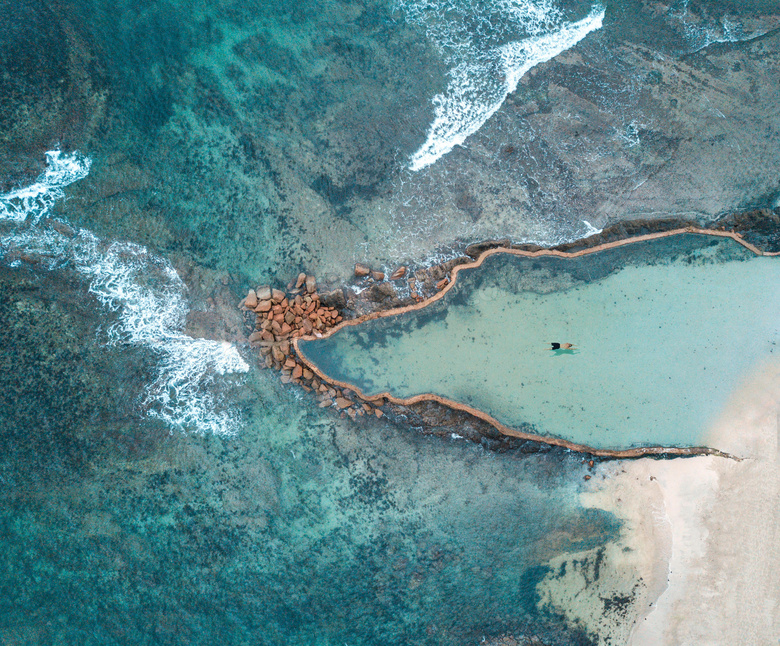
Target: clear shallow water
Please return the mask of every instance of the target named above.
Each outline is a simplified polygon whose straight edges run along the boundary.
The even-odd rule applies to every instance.
[[[547,644],[591,643],[586,634],[538,606],[537,584],[557,573],[544,564],[563,553],[593,550],[616,535],[616,523],[609,515],[582,509],[575,502],[583,464],[561,453],[525,459],[484,453],[481,447],[426,438],[372,419],[361,429],[320,410],[311,399],[283,386],[274,375],[256,370],[237,384],[229,377],[250,369],[230,343],[188,337],[182,330],[187,313],[186,288],[171,265],[137,244],[102,241],[86,230],[72,231],[54,218],[63,188],[87,175],[88,159],[51,153],[49,170],[30,188],[0,196],[6,217],[0,223],[0,324],[5,332],[0,369],[0,538],[2,553],[0,636],[4,643],[233,644],[475,644],[485,635],[543,636]]]
[[[323,2],[78,0],[54,4],[24,0],[0,5],[0,116],[2,384],[0,391],[0,640],[11,644],[191,644],[195,643],[474,644],[501,634],[537,635],[550,645],[606,641],[535,607],[536,584],[549,564],[589,549],[592,571],[599,571],[599,549],[616,531],[614,518],[582,510],[576,502],[584,466],[566,455],[496,455],[377,421],[358,429],[258,371],[253,356],[236,354],[242,323],[233,308],[249,286],[273,280],[285,284],[304,268],[337,285],[359,259],[383,266],[455,255],[468,241],[497,237],[554,242],[578,237],[614,219],[683,212],[705,217],[736,206],[775,204],[777,188],[777,70],[772,57],[775,3],[605,3],[603,22],[560,56],[513,79],[543,43],[557,51],[578,38],[560,38],[599,8],[590,2]],[[480,115],[481,127],[419,172],[409,164],[425,146],[441,105],[460,96]],[[455,111],[445,115],[458,138],[475,126]],[[57,172],[44,153],[61,148]],[[618,567],[624,585],[635,573]]]
[[[477,446],[425,437],[375,421],[357,429],[323,413],[266,373],[257,373],[235,399],[246,420],[238,437],[173,434],[109,402],[129,395],[118,388],[133,364],[126,355],[108,356],[83,339],[80,361],[61,352],[75,386],[50,388],[63,371],[28,375],[38,389],[22,388],[4,371],[4,394],[17,384],[15,404],[2,406],[0,529],[3,597],[0,634],[7,643],[154,644],[345,644],[478,644],[484,634],[538,635],[551,644],[589,643],[578,631],[536,608],[536,584],[549,572],[541,564],[563,552],[592,549],[613,537],[617,528],[609,515],[583,511],[575,502],[584,467],[578,459],[558,455],[527,457],[486,453]],[[52,345],[25,341],[25,324],[37,318],[39,333],[50,333],[62,321],[89,340],[95,333],[79,316],[61,283],[38,284],[26,313],[4,303],[0,315],[25,365],[45,367]],[[3,294],[23,301],[19,278],[3,272]],[[107,368],[114,377],[107,385],[94,377]],[[52,422],[42,422],[41,408],[54,413]],[[56,317],[43,317],[56,304]]]
[[[404,398],[431,393],[472,406],[517,429],[528,423],[539,433],[598,448],[626,448],[637,445],[699,446],[727,400],[746,377],[774,352],[780,340],[780,265],[775,258],[756,257],[733,241],[688,235],[639,244],[637,249],[613,251],[572,259],[548,258],[530,259],[502,254],[489,257],[481,267],[460,272],[454,290],[428,308],[345,328],[328,339],[301,342],[301,351],[330,377],[354,384],[369,396],[385,392]],[[552,352],[549,342],[575,343],[575,350]],[[644,261],[622,267],[627,252]]]

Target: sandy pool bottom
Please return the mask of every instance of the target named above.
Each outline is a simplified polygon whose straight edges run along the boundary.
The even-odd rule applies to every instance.
[[[638,445],[700,445],[707,430],[722,413],[725,402],[761,360],[772,356],[780,339],[780,263],[776,258],[752,257],[722,262],[692,262],[688,259],[665,263],[627,266],[601,279],[542,294],[526,290],[512,291],[498,281],[482,281],[477,289],[469,290],[470,273],[501,274],[511,263],[528,261],[504,255],[489,257],[481,267],[460,272],[458,292],[425,309],[373,321],[342,330],[329,339],[301,344],[305,354],[330,376],[356,385],[366,394],[388,392],[402,399],[429,392],[484,411],[508,426],[532,425],[536,432],[599,448],[623,448]],[[550,351],[552,341],[576,344],[572,352]]]

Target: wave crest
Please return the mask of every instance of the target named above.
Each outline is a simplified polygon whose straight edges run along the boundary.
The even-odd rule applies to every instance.
[[[0,254],[7,259],[11,251],[37,255],[41,266],[52,270],[67,264],[88,280],[89,290],[105,308],[117,314],[117,320],[106,331],[108,345],[126,344],[148,348],[158,356],[156,379],[147,386],[143,407],[149,415],[162,420],[172,428],[233,435],[239,429],[240,415],[216,393],[219,377],[247,372],[250,368],[231,343],[189,337],[183,332],[189,308],[186,296],[186,286],[168,261],[151,253],[143,246],[125,242],[106,242],[84,229],[69,235],[49,226],[38,226],[39,222],[64,195],[61,188],[86,176],[92,160],[77,153],[66,155],[53,151],[46,154],[50,167],[30,186],[0,196],[0,219],[20,225],[0,238]]]
[[[409,169],[418,171],[432,164],[477,131],[499,108],[509,94],[515,91],[520,80],[532,67],[551,59],[575,45],[591,32],[602,27],[605,9],[597,4],[584,19],[567,24],[560,11],[548,0],[533,2],[527,0],[462,3],[455,0],[414,0],[403,4],[401,8],[408,21],[423,27],[429,39],[437,44],[450,68],[448,86],[445,92],[433,97],[434,118],[424,143],[409,159]]]

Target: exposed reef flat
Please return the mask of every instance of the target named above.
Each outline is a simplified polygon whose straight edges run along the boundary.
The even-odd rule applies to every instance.
[[[520,445],[530,450],[538,442],[545,442],[595,454],[622,457],[634,457],[647,454],[681,454],[712,453],[712,449],[663,445],[634,447],[615,450],[599,447],[547,437],[528,429],[506,426],[482,411],[435,395],[422,395],[411,397],[395,397],[384,392],[377,396],[365,396],[351,383],[340,382],[329,377],[301,356],[302,362],[317,379],[332,389],[341,390],[347,401],[359,400],[359,404],[374,403],[412,407],[407,411],[415,414],[414,407],[423,402],[433,403],[434,409],[427,405],[421,416],[429,421],[428,428],[440,433],[453,427],[447,423],[436,423],[435,403],[443,404],[456,411],[449,414],[451,423],[453,414],[461,411],[466,414],[466,420],[470,416],[486,422],[492,426],[493,433],[484,433],[484,426],[478,422],[462,425],[471,431],[470,438],[494,444],[507,445],[502,440],[509,436],[517,439],[513,445]],[[655,223],[652,225],[663,230],[595,244],[593,240],[588,240],[577,245],[569,245],[570,250],[521,249],[510,247],[499,247],[488,245],[475,251],[479,254],[476,261],[456,263],[450,263],[450,274],[441,278],[441,268],[434,268],[426,271],[431,278],[428,282],[436,281],[434,294],[423,300],[419,292],[425,293],[421,280],[414,284],[414,277],[409,280],[417,293],[406,297],[417,301],[399,308],[375,309],[328,331],[327,336],[343,326],[350,326],[368,320],[419,309],[441,298],[450,288],[459,268],[477,265],[493,254],[510,252],[518,255],[531,257],[549,255],[565,257],[575,257],[624,246],[629,243],[674,236],[694,232],[715,237],[730,238],[755,255],[774,255],[776,251],[763,251],[732,231],[703,229],[693,227],[671,228]],[[378,281],[373,277],[374,286],[365,291],[376,292],[378,287],[393,287],[386,282]],[[642,231],[647,229],[646,225],[639,223],[632,227],[620,226],[623,231]],[[358,266],[355,273],[361,278],[370,277],[370,273]],[[351,304],[347,301],[342,309],[346,312]],[[758,217],[773,217],[773,213],[769,212]],[[483,432],[475,431],[475,426],[482,426]],[[611,231],[601,237],[616,236]],[[732,222],[739,222],[740,218],[732,216]],[[385,411],[392,412],[394,408],[386,406]],[[297,348],[297,340],[293,340],[293,346]],[[496,429],[502,437],[495,437]],[[421,272],[414,272],[418,278]],[[397,296],[394,301],[400,300]]]

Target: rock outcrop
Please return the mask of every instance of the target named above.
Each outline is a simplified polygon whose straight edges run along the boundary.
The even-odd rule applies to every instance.
[[[239,306],[248,314],[253,329],[248,338],[251,347],[258,348],[266,368],[278,370],[282,382],[299,385],[306,391],[315,393],[321,407],[334,406],[344,415],[356,419],[370,413],[380,418],[384,413],[378,408],[385,402],[362,402],[352,391],[335,387],[323,381],[307,366],[302,363],[295,354],[292,340],[309,336],[320,336],[343,321],[342,313],[335,305],[346,302],[342,290],[335,290],[322,299],[316,290],[316,278],[301,272],[289,293],[269,286],[262,286],[250,291]]]

